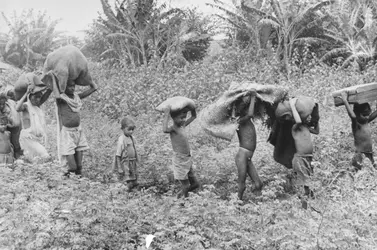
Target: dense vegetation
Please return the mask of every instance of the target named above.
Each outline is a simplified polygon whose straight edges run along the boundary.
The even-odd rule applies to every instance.
[[[322,7],[317,14],[324,22],[316,22],[322,44],[297,43],[290,39],[291,33],[282,33],[274,22],[279,21],[273,11],[280,9],[281,14],[291,14],[281,24],[293,19],[295,8],[282,6],[285,1],[243,1],[243,5],[227,10],[232,38],[221,53],[180,65],[171,52],[165,59],[158,53],[155,61],[149,58],[150,47],[142,46],[149,52],[143,55],[137,48],[128,54],[126,47],[112,47],[129,56],[98,57],[105,51],[93,49],[97,38],[92,40],[90,69],[100,88],[98,92],[84,101],[83,123],[92,150],[84,157],[84,178],[62,178],[63,168],[56,162],[19,163],[12,168],[2,168],[0,178],[0,246],[4,249],[145,249],[145,235],[156,235],[150,249],[377,249],[377,214],[374,208],[377,201],[376,172],[366,160],[364,169],[356,173],[350,167],[353,145],[350,121],[343,107],[335,108],[330,93],[343,87],[376,81],[377,69],[372,60],[350,60],[353,66],[357,63],[363,67],[349,67],[344,63],[351,56],[344,51],[331,59],[324,55],[337,48],[348,47],[338,39],[336,44],[323,42],[336,20],[330,18],[340,7],[333,7],[337,2]],[[315,199],[309,201],[309,210],[303,210],[299,200],[289,185],[289,171],[272,160],[272,145],[266,142],[269,131],[257,121],[258,143],[253,160],[265,184],[261,195],[252,194],[248,188],[243,202],[236,199],[237,177],[234,156],[238,146],[237,139],[227,142],[209,136],[202,131],[196,120],[188,129],[196,170],[204,187],[183,201],[175,199],[175,184],[171,177],[170,165],[171,146],[168,136],[162,133],[161,115],[153,109],[165,98],[178,94],[192,98],[197,102],[199,111],[228,87],[230,81],[250,80],[265,84],[286,85],[292,96],[300,94],[312,96],[320,103],[320,135],[313,136],[315,147]],[[110,173],[116,139],[120,132],[118,121],[125,115],[133,115],[137,121],[135,135],[138,151],[141,156],[140,179],[142,190],[127,194],[125,185],[118,182]],[[49,150],[55,155],[56,149],[54,110],[52,97],[45,106],[49,127]],[[344,11],[356,9],[349,4],[372,7],[359,16],[376,23],[374,1],[351,1],[341,7]],[[273,25],[266,46],[262,46],[261,32],[254,33],[251,28],[265,30],[264,22]],[[17,68],[0,75],[0,82],[13,83],[21,73]],[[287,1],[293,4],[310,4],[303,11],[318,5],[316,1]],[[366,41],[360,34],[354,37],[361,47],[365,48]],[[260,9],[260,19],[243,16]],[[128,4],[135,3],[142,5],[143,1],[123,1]],[[135,40],[122,44],[139,46]],[[292,46],[288,55],[284,51],[286,46]],[[119,5],[119,11],[130,10]],[[302,33],[294,39],[305,38]],[[371,44],[375,54],[375,40]],[[351,50],[355,55],[362,56],[355,50]],[[301,25],[297,18],[294,25]],[[352,20],[361,29],[360,23]],[[216,6],[223,8],[217,0]],[[310,18],[317,20],[311,13]]]

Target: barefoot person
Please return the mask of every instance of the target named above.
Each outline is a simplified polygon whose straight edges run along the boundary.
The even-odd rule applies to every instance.
[[[303,208],[307,209],[307,198],[313,196],[311,184],[311,180],[313,173],[313,168],[311,164],[313,157],[313,145],[311,137],[311,134],[319,134],[319,116],[318,105],[312,98],[304,96],[300,96],[302,97],[286,99],[279,103],[276,109],[275,113],[280,123],[288,125],[287,128],[290,127],[291,134],[290,136],[293,141],[293,155],[286,159],[291,159],[291,164],[284,164],[288,168],[293,168],[293,183],[296,188],[299,188],[299,192],[303,191],[304,195],[300,196]],[[286,138],[286,142],[290,139]]]
[[[306,123],[302,121],[300,116],[296,108],[297,97],[290,100],[290,105],[292,109],[292,112],[295,123],[292,128],[292,136],[294,140],[296,151],[293,158],[292,163],[293,168],[295,175],[295,184],[304,187],[304,196],[309,197],[313,195],[311,185],[311,177],[313,173],[313,168],[311,164],[313,157],[313,144],[311,138],[311,133],[315,134],[319,134],[319,125],[318,121],[310,121]],[[303,202],[303,208],[308,208],[305,199]]]
[[[65,91],[57,99],[58,111],[62,127],[60,133],[60,154],[66,159],[63,159],[63,163],[67,162],[68,166],[68,170],[64,175],[69,177],[71,173],[74,173],[81,176],[82,170],[82,166],[83,152],[89,149],[87,141],[81,126],[80,112],[82,105],[81,99],[85,98],[96,91],[97,87],[94,83],[86,90],[79,94],[75,93],[75,85],[74,81],[68,81]]]
[[[262,189],[262,182],[259,177],[256,169],[253,164],[252,159],[254,152],[256,148],[256,136],[257,138],[255,127],[252,119],[254,115],[254,111],[256,95],[256,90],[251,90],[246,94],[235,102],[233,108],[233,113],[232,117],[238,117],[237,121],[239,125],[237,132],[238,137],[239,141],[239,148],[235,158],[236,165],[238,170],[238,198],[242,199],[246,187],[245,183],[247,175],[253,180],[254,184],[253,190],[258,191]]]
[[[182,185],[181,190],[177,197],[188,197],[188,192],[192,191],[199,187],[199,183],[194,173],[192,166],[192,162],[189,143],[185,131],[185,127],[189,125],[196,117],[196,113],[195,109],[191,109],[185,108],[178,110],[170,110],[170,108],[166,108],[164,112],[163,133],[169,133],[170,135],[172,146],[174,153],[173,157],[173,161],[174,179],[179,180]],[[170,115],[173,121],[173,126],[168,126],[169,117]],[[186,120],[188,111],[191,111],[191,117]]]
[[[135,123],[133,119],[129,117],[124,117],[121,122],[121,127],[122,133],[118,139],[115,157],[114,167],[113,171],[117,173],[120,181],[126,180],[128,189],[129,192],[134,188],[138,186],[137,179],[138,181],[138,172],[137,168],[138,160],[134,139],[132,135],[135,129]]]
[[[362,169],[363,155],[364,155],[369,159],[376,169],[376,165],[373,156],[373,152],[370,123],[377,117],[377,109],[372,114],[369,103],[358,104],[354,104],[353,111],[347,99],[349,95],[345,92],[341,92],[341,97],[345,105],[348,114],[351,119],[352,125],[352,130],[354,138],[355,149],[355,153],[352,160],[352,165],[358,170]]]

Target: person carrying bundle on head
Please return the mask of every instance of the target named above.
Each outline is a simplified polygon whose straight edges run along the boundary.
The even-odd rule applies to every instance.
[[[156,109],[164,112],[163,131],[165,133],[169,133],[174,154],[173,155],[173,166],[174,178],[180,181],[181,185],[181,190],[177,196],[179,198],[184,197],[188,197],[188,192],[192,191],[198,188],[200,184],[195,174],[192,166],[193,164],[188,140],[185,129],[196,117],[196,111],[194,102],[190,99],[183,97],[173,97],[160,104]],[[170,117],[173,121],[173,125],[168,125]],[[187,119],[188,112],[191,112],[191,117]]]

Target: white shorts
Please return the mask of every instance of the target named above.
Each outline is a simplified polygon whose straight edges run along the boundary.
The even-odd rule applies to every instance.
[[[68,128],[63,126],[60,133],[60,154],[63,155],[71,155],[75,154],[75,151],[84,151],[89,149],[89,147],[85,136],[80,126],[78,127]]]

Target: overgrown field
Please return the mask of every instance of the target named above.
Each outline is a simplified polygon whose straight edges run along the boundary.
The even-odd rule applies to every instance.
[[[150,249],[327,249],[377,249],[377,189],[376,172],[367,161],[364,169],[356,173],[352,171],[349,163],[353,153],[353,142],[350,123],[344,107],[334,108],[330,94],[333,90],[352,85],[374,81],[376,76],[376,68],[363,73],[340,71],[315,67],[288,80],[278,73],[277,66],[272,62],[262,60],[257,62],[244,61],[229,53],[215,60],[192,66],[185,72],[174,69],[157,71],[150,68],[130,70],[116,68],[110,70],[94,64],[90,67],[100,87],[100,91],[84,101],[83,124],[92,150],[84,157],[84,178],[62,178],[63,170],[56,162],[25,164],[19,164],[12,168],[2,168],[0,178],[0,249],[145,249],[145,236],[152,233],[155,237]],[[196,100],[200,109],[215,99],[234,80],[254,80],[260,83],[286,85],[292,95],[303,94],[313,96],[320,102],[321,130],[319,136],[313,136],[315,145],[315,199],[310,201],[308,210],[302,210],[300,201],[287,184],[287,170],[272,160],[272,146],[266,142],[269,131],[257,121],[258,143],[253,160],[265,184],[261,196],[250,193],[250,181],[243,202],[236,200],[237,178],[234,156],[238,146],[237,138],[230,142],[207,136],[194,121],[188,129],[196,171],[204,187],[183,201],[175,199],[176,185],[171,179],[170,163],[171,147],[169,137],[162,133],[162,116],[154,111],[154,107],[167,97],[178,94],[187,96]],[[128,193],[124,184],[118,182],[109,174],[116,142],[120,132],[118,121],[126,114],[134,115],[137,122],[135,137],[142,164],[140,170],[141,190]],[[49,120],[50,151],[55,154],[55,128],[53,104],[51,99],[46,107]]]

